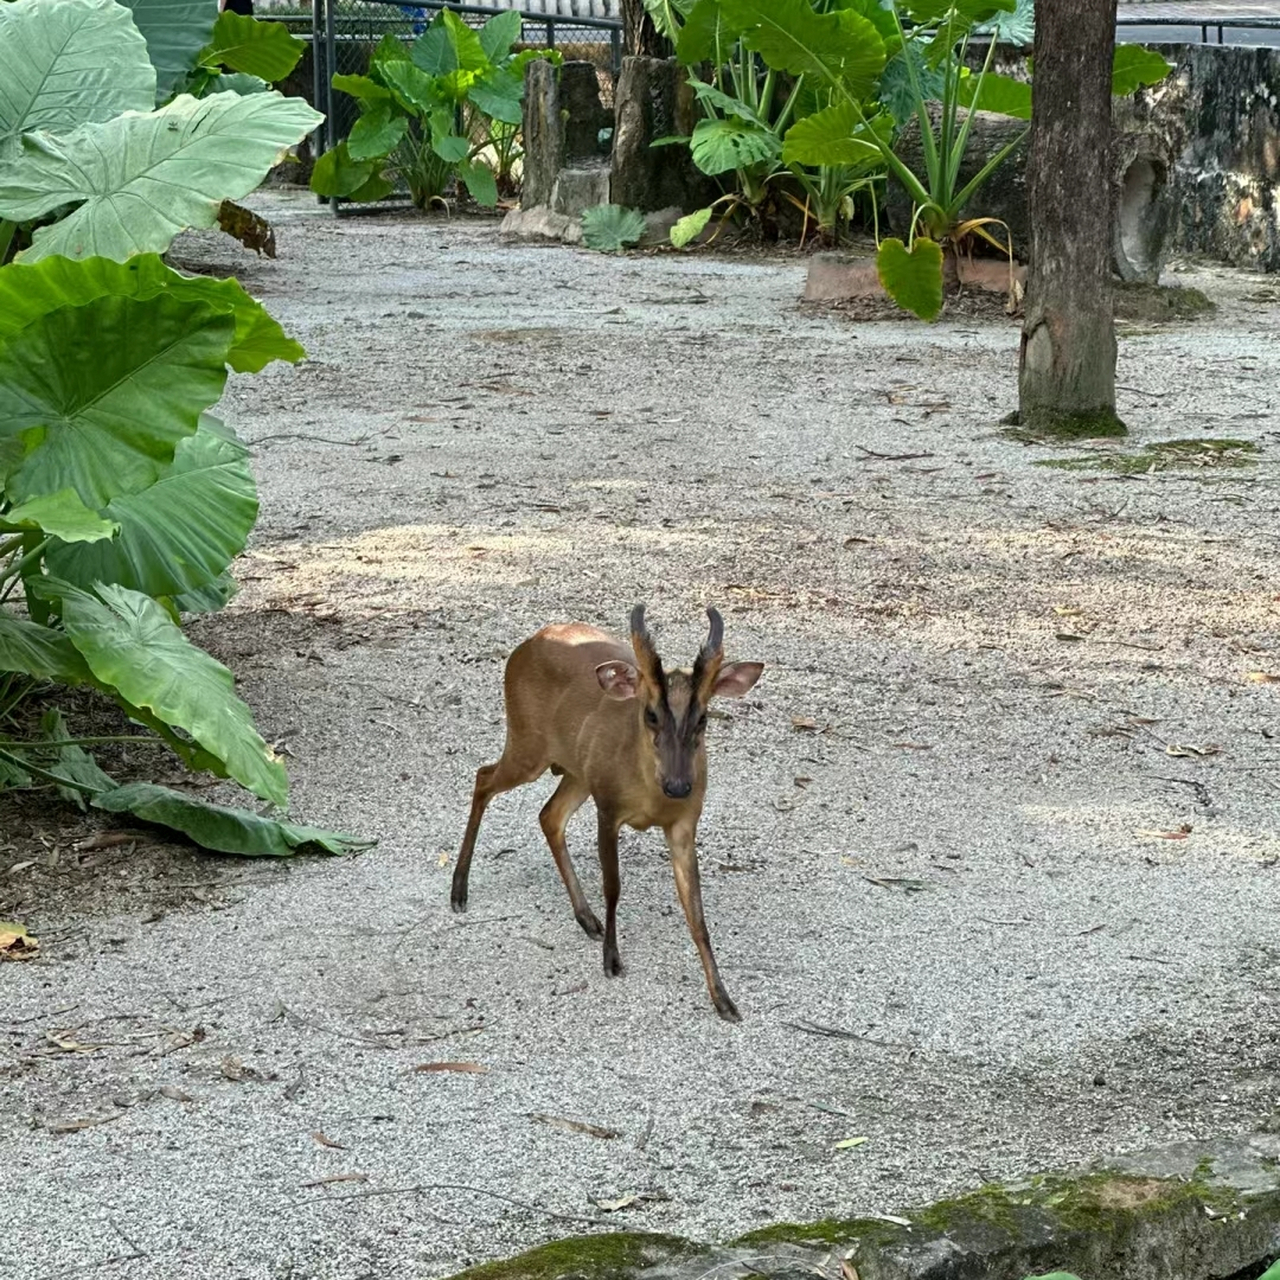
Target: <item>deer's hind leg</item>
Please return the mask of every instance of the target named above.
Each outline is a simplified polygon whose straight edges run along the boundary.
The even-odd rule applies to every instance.
[[[455,912],[466,911],[469,873],[479,827],[486,808],[493,797],[535,780],[545,772],[550,762],[544,756],[539,745],[536,751],[513,751],[510,735],[502,758],[493,764],[483,766],[477,771],[468,821],[452,881],[451,906]]]
[[[567,848],[565,832],[568,821],[590,795],[589,788],[580,780],[566,773],[557,788],[540,813],[540,823],[562,879],[569,894],[576,920],[590,938],[599,939],[603,936],[603,927],[587,903]]]

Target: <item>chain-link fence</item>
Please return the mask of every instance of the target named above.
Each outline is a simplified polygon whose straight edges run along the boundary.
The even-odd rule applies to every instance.
[[[332,89],[333,74],[365,74],[377,43],[388,33],[407,42],[419,36],[441,8],[448,8],[469,25],[478,28],[500,11],[516,7],[505,3],[454,3],[450,0],[427,0],[420,4],[405,4],[390,0],[314,0],[310,19],[312,37],[315,104],[328,117],[320,132],[319,151],[329,150],[345,137],[359,114],[355,99]],[[603,102],[610,105],[621,62],[621,22],[605,13],[617,0],[522,0],[522,36],[515,48],[556,48],[565,59],[588,60],[597,66]],[[285,17],[284,11],[270,11],[271,18]]]

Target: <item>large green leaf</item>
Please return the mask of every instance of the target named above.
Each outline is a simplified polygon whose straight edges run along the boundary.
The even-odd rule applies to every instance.
[[[66,543],[88,543],[112,538],[119,528],[115,522],[105,519],[97,512],[85,506],[74,489],[67,488],[51,494],[36,496],[0,514],[0,527],[32,528],[62,540]]]
[[[643,0],[644,7],[654,24],[657,31],[668,40],[675,40],[680,29],[682,19],[690,12],[694,0]]]
[[[0,672],[24,674],[39,679],[47,679],[71,685],[92,683],[92,675],[84,659],[63,633],[0,609]]]
[[[49,588],[60,595],[62,621],[69,638],[85,659],[97,680],[116,689],[123,698],[183,732],[224,764],[228,775],[256,794],[283,807],[287,800],[287,779],[283,766],[255,729],[249,708],[235,694],[232,673],[208,654],[190,643],[158,602],[120,586],[99,584],[94,594],[46,578]]]
[[[712,175],[769,163],[780,157],[781,141],[773,132],[735,117],[702,120],[695,126],[690,144],[693,161],[703,172]]]
[[[94,796],[93,806],[111,813],[124,813],[180,831],[202,847],[212,851],[250,856],[288,856],[299,853],[353,854],[371,847],[376,843],[335,832],[261,817],[244,810],[209,803],[174,790],[149,783],[131,783]]]
[[[477,32],[467,25],[452,11],[446,9],[440,11],[436,18],[411,47],[412,62],[426,74],[433,77],[447,75],[454,72],[482,72],[490,69],[491,61]]]
[[[996,15],[994,20],[980,25],[975,30],[984,34],[994,31],[999,42],[1019,47],[1031,46],[1034,39],[1034,0],[1016,0],[1015,8],[1010,12],[1002,12]]]
[[[50,572],[85,589],[97,581],[116,583],[152,596],[179,596],[213,584],[243,549],[257,517],[258,506],[255,483],[244,446],[202,425],[195,435],[178,441],[172,464],[155,484],[140,492],[115,498],[105,512],[119,527],[119,535],[111,541],[76,545],[54,544],[45,555]]]
[[[520,12],[515,9],[509,9],[489,19],[479,30],[478,38],[482,48],[490,63],[497,65],[502,63],[509,55],[514,44],[519,41],[522,33],[523,21]]]
[[[703,233],[714,212],[713,207],[707,206],[681,218],[672,226],[668,236],[673,248],[682,249]]]
[[[82,748],[69,742],[72,736],[67,729],[61,711],[55,707],[45,712],[40,721],[40,728],[54,758],[53,771],[62,777],[69,779],[78,786],[56,788],[62,798],[75,804],[82,809],[86,808],[84,788],[89,788],[91,794],[113,789],[118,784],[99,767],[93,756]]]
[[[0,217],[21,221],[36,218],[70,203],[79,205],[67,218],[35,231],[32,246],[17,256],[26,262],[56,254],[75,258],[102,256],[123,260],[137,253],[165,251],[176,234],[187,227],[213,227],[222,201],[239,199],[255,189],[270,168],[323,119],[304,102],[272,92],[245,96],[227,92],[199,100],[186,95],[150,114],[127,114],[101,124],[85,125],[58,139],[44,134],[23,136],[21,150],[11,158],[0,194]]]
[[[218,14],[218,7],[214,0],[122,0],[133,12],[134,21],[146,40],[151,62],[156,69],[158,101],[166,99],[191,70],[200,51],[209,43]]]
[[[408,129],[409,121],[404,115],[393,115],[390,101],[379,103],[361,115],[352,127],[345,144],[349,158],[358,164],[386,156],[400,143]]]
[[[799,120],[786,132],[781,159],[787,164],[848,167],[857,170],[869,170],[883,163],[883,147],[889,146],[892,121],[883,113],[870,125],[863,124],[860,113],[851,103],[840,102]]]
[[[468,99],[487,115],[500,122],[516,125],[522,124],[523,80],[505,70],[499,69],[490,72],[471,86],[467,92]]]
[[[942,249],[938,243],[924,237],[917,237],[910,251],[899,238],[887,238],[882,241],[877,254],[877,270],[880,281],[886,291],[900,306],[927,321],[932,321],[940,314],[943,303]]]
[[[347,143],[343,141],[319,157],[313,168],[310,185],[312,191],[323,197],[350,197],[376,176],[377,166],[372,160],[357,161],[349,153]]]
[[[332,77],[332,87],[359,99],[366,104],[389,101],[392,97],[392,91],[368,76],[358,75],[337,74]]]
[[[898,4],[899,8],[912,23],[923,26],[932,26],[946,22],[961,23],[968,25],[991,21],[1000,14],[1014,12],[1017,0],[906,0]]]
[[[156,75],[147,55],[147,44],[136,28],[129,10],[111,0],[15,0],[0,4],[0,146],[24,131],[66,132],[84,123],[104,121],[128,110],[148,111],[154,106]]]
[[[161,294],[145,300],[107,296],[45,314],[0,343],[0,441],[21,436],[26,456],[6,480],[7,497],[15,503],[70,487],[87,506],[100,511],[118,494],[136,492],[154,483],[171,459],[176,441],[195,432],[201,412],[219,400],[227,375],[225,362],[234,331],[233,318],[206,305]]]
[[[301,345],[286,336],[278,322],[233,278],[187,277],[169,268],[158,255],[139,255],[121,263],[108,258],[71,259],[53,256],[34,263],[12,263],[0,269],[0,342],[35,319],[64,306],[81,306],[107,295],[145,300],[161,293],[182,300],[205,303],[218,311],[234,315],[236,336],[227,354],[227,362],[236,372],[257,372],[274,360],[295,362],[306,355]]]
[[[441,107],[444,102],[437,79],[406,60],[387,62],[378,67],[379,74],[404,110],[416,115],[426,115]]]
[[[877,96],[883,107],[889,112],[900,127],[915,116],[920,101],[940,101],[944,94],[946,80],[942,71],[929,65],[917,40],[908,40],[903,48],[887,61],[881,78]]]
[[[726,27],[721,7],[721,0],[696,0],[676,38],[675,45],[677,57],[684,65],[695,65],[706,61],[719,62],[727,57],[738,36]]]
[[[725,92],[715,85],[703,81],[693,76],[688,76],[687,81],[700,102],[704,102],[718,109],[721,114],[736,115],[742,119],[761,128],[768,128],[767,122],[758,115],[751,105]]]
[[[849,9],[826,14],[815,13],[808,0],[721,0],[724,19],[731,28],[742,31],[745,44],[761,55],[768,66],[795,75],[812,75],[826,80],[853,101],[869,99],[885,65],[885,44],[872,21]]]
[[[473,200],[485,207],[494,207],[497,202],[497,194],[496,179],[493,172],[488,166],[477,160],[470,160],[459,164],[457,172],[459,180],[464,184]]]
[[[292,72],[307,46],[303,41],[294,37],[281,22],[263,21],[225,9],[217,17],[211,42],[201,53],[199,59],[204,66],[221,66],[271,82],[281,81]]]
[[[1123,44],[1115,48],[1113,62],[1112,91],[1114,95],[1126,96],[1135,92],[1138,88],[1161,82],[1173,68],[1158,51],[1134,44]]]
[[[648,227],[644,216],[638,211],[614,204],[605,204],[586,209],[581,218],[583,243],[592,250],[619,252],[627,246],[638,243]]]
[[[982,76],[972,75],[961,77],[957,87],[957,97],[960,105],[968,108],[993,112],[1028,120],[1031,116],[1032,88],[1030,83],[989,72]]]

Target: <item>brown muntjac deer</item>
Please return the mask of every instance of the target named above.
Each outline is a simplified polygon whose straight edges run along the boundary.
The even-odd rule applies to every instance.
[[[707,706],[712,696],[741,697],[753,687],[764,669],[760,662],[723,663],[723,622],[717,610],[708,608],[709,634],[691,669],[664,670],[644,620],[644,605],[637,605],[630,616],[631,648],[600,630],[581,624],[548,626],[518,646],[508,660],[503,681],[508,731],[501,760],[478,769],[470,813],[452,883],[451,905],[456,912],[466,910],[469,872],[482,815],[493,796],[536,780],[549,768],[562,779],[540,814],[541,826],[570,897],[576,919],[590,938],[603,938],[603,970],[612,977],[623,972],[615,936],[619,891],[618,833],[623,824],[641,830],[660,825],[666,837],[681,905],[702,963],[711,999],[721,1018],[735,1022],[741,1019],[719,976],[704,916],[695,838],[707,782],[704,736]],[[565,843],[566,824],[589,796],[598,814],[598,847],[606,909],[604,930],[584,896]]]

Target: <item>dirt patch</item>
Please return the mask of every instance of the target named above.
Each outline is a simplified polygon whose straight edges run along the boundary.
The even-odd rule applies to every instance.
[[[332,218],[306,195],[255,199],[276,225],[278,260],[244,259],[242,279],[309,349],[305,365],[232,380],[223,411],[253,448],[263,510],[234,603],[192,633],[231,667],[267,738],[288,748],[296,818],[382,840],[363,857],[230,866],[240,880],[150,922],[146,885],[93,915],[53,884],[21,905],[41,956],[3,969],[0,1207],[9,1252],[40,1277],[134,1253],[130,1280],[163,1280],[197,1267],[244,1275],[440,1277],[577,1229],[729,1240],[770,1223],[891,1213],[986,1181],[1254,1125],[1277,1093],[1274,999],[1280,964],[1273,741],[1280,635],[1274,584],[1280,318],[1253,300],[1257,279],[1199,268],[1183,278],[1219,303],[1211,318],[1120,341],[1119,395],[1133,454],[1161,441],[1238,438],[1260,448],[1258,465],[1128,474],[1035,467],[1063,452],[1007,439],[997,422],[1016,402],[1017,326],[965,318],[863,325],[800,306],[805,261],[757,254],[606,255],[500,244],[494,225],[438,218]],[[502,750],[502,662],[514,644],[548,621],[578,619],[618,629],[641,599],[662,650],[688,656],[705,633],[705,605],[723,610],[728,657],[767,663],[760,685],[709,725],[710,793],[698,840],[711,937],[743,1024],[729,1029],[712,1012],[658,836],[626,834],[618,980],[575,922],[537,821],[550,779],[495,801],[482,828],[466,917],[449,912],[448,887],[476,770]],[[589,899],[600,904],[588,808],[567,837]],[[227,261],[225,244],[203,235],[180,246],[185,260]],[[194,860],[166,873],[195,881],[220,864]],[[417,1070],[462,1061],[486,1071]]]

